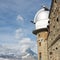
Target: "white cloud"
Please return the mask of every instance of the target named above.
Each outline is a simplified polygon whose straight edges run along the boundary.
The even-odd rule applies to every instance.
[[[35,43],[37,43],[29,38],[22,38],[24,39],[20,40],[19,44],[20,48],[20,52],[23,53],[29,48],[33,50],[34,51],[35,53],[37,49],[35,48],[37,47]],[[36,50],[34,50],[32,49],[34,49]]]
[[[24,21],[24,19],[21,15],[17,15],[17,21],[22,22],[20,21]]]
[[[26,35],[25,35],[27,31],[24,29],[20,28],[16,30],[16,39],[19,40],[18,45],[17,43],[16,49],[20,49],[21,54],[22,53],[24,52],[29,48],[30,48],[35,52],[37,52],[37,48],[36,41],[35,41],[30,38],[26,37]]]
[[[16,39],[20,39],[19,40],[27,36],[28,34],[28,30],[23,28],[18,28],[17,30],[16,28],[15,35]]]
[[[24,29],[20,28],[16,30],[16,35],[14,36],[18,39],[22,38],[24,34],[23,31],[23,30]]]
[[[30,38],[23,38],[20,42],[20,43],[25,44],[31,44],[32,42]]]
[[[37,53],[37,46],[36,41],[33,40],[27,37],[23,38],[22,39],[17,42],[19,43],[13,44],[3,44],[4,47],[17,50],[21,53],[26,53],[26,50],[30,48],[30,49],[36,53]]]
[[[25,52],[27,49],[32,47],[32,40],[29,38],[23,38],[19,43],[20,47],[20,51],[23,52]]]

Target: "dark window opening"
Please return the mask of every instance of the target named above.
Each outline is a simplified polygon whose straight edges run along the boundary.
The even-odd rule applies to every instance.
[[[41,51],[39,54],[40,60],[42,60],[42,58]]]
[[[57,17],[57,22],[59,22],[59,19]]]
[[[37,36],[40,37],[40,34]]]
[[[50,55],[52,55],[52,52],[50,52]]]
[[[50,21],[47,22],[50,23]]]
[[[58,2],[55,0],[55,4],[56,3]]]
[[[56,46],[56,51],[58,49]]]
[[[49,28],[49,25],[46,27]]]
[[[39,46],[41,46],[41,42],[39,42]]]
[[[55,28],[55,25],[52,27]]]

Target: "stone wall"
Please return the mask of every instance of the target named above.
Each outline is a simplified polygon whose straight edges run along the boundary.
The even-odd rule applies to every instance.
[[[49,59],[47,60],[60,60],[60,43],[59,45],[60,41],[60,0],[52,0],[52,3],[50,13],[50,17],[49,15],[50,21],[50,27],[48,41],[48,49],[49,53],[48,51]]]
[[[42,32],[41,32],[37,34],[37,39],[38,51],[38,60],[48,60],[48,56],[47,53],[48,55],[47,51],[48,53],[47,48],[47,40],[48,32],[46,31]]]

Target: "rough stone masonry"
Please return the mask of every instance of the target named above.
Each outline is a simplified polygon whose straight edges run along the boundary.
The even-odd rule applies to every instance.
[[[48,43],[48,60],[60,60],[60,0],[52,0],[52,2],[49,16],[50,20],[49,25],[50,23],[49,27],[50,31],[49,29]]]

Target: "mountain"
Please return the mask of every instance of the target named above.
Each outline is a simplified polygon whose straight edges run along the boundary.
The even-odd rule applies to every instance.
[[[37,55],[38,54],[34,53],[30,48],[26,50],[24,55],[24,52],[22,55],[22,60],[29,60],[27,59],[32,60],[37,60]]]
[[[30,49],[31,48],[26,49],[24,53],[20,53],[20,51],[19,50],[11,49],[7,48],[3,46],[0,46],[0,60],[37,60],[37,54]]]

